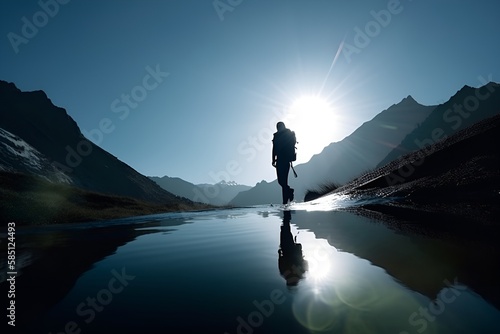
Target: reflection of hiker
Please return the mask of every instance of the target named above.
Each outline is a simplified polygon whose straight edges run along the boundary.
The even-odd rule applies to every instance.
[[[288,176],[291,162],[296,160],[295,148],[296,140],[295,133],[292,131],[286,128],[284,122],[277,122],[277,131],[273,136],[272,164],[276,169],[278,182],[282,188],[282,194],[283,204],[287,204],[288,200],[293,201],[294,197],[294,190],[288,186]]]
[[[307,270],[307,262],[304,260],[302,252],[302,246],[300,243],[296,243],[296,239],[292,236],[290,227],[291,211],[284,211],[283,225],[281,226],[280,237],[280,247],[278,251],[279,256],[278,265],[280,273],[285,279],[287,283],[287,286],[296,286]]]

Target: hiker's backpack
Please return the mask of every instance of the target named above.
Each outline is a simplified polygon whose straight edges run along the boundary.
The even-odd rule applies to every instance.
[[[275,133],[274,136],[273,141],[278,159],[283,159],[289,162],[296,161],[296,153],[295,151],[296,137],[294,132],[288,129],[283,130],[283,131]]]

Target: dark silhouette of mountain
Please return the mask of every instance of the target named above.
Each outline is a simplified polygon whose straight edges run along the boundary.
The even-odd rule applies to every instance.
[[[309,162],[295,166],[299,178],[289,177],[290,186],[295,189],[295,196],[297,200],[302,200],[306,194],[306,190],[316,186],[319,187],[326,183],[344,183],[375,167],[393,148],[398,146],[402,139],[429,115],[435,107],[420,105],[409,95],[399,103],[392,106],[380,113],[371,120],[363,124],[350,135],[339,142],[333,143],[324,148],[321,153],[312,157]],[[250,205],[270,203],[280,203],[280,188],[276,181],[264,184],[260,183],[255,187],[245,192],[238,194],[230,204],[235,205]],[[297,153],[300,154],[300,147]]]
[[[204,203],[208,203],[214,205],[227,205],[236,196],[240,193],[248,190],[252,188],[252,187],[245,185],[238,184],[234,182],[227,182],[223,180],[216,184],[200,184],[196,185],[203,191],[202,198],[199,200]]]
[[[162,188],[167,191],[178,196],[191,199],[194,198],[195,190],[199,188],[195,185],[180,178],[164,176],[160,178],[160,177],[151,176],[148,178],[156,183]]]
[[[443,139],[482,120],[500,113],[500,85],[495,83],[488,83],[487,85],[477,88],[465,86],[445,103],[438,106],[433,111],[417,128],[406,136],[399,145],[392,150],[384,159],[377,164],[378,168],[390,162],[407,153],[419,150],[425,146],[430,145]]]
[[[425,221],[435,221],[440,213],[476,221],[475,229],[486,224],[494,225],[498,223],[500,195],[500,150],[496,144],[500,139],[500,113],[494,116],[483,120],[448,137],[430,146],[408,154],[366,174],[338,188],[333,192],[354,197],[361,196],[365,198],[382,197],[395,199],[388,205],[370,206],[387,213],[399,216],[401,220],[417,220],[424,215],[418,210],[430,213]],[[453,225],[455,229],[460,226],[454,222]],[[453,217],[448,217],[447,221],[453,221]],[[433,224],[434,228],[439,224]]]
[[[236,206],[241,206],[263,204],[282,203],[281,192],[281,188],[276,180],[269,182],[263,180],[255,185],[254,187],[246,191],[241,192],[228,204]]]
[[[13,172],[21,172],[41,176],[48,180],[67,183],[85,190],[110,195],[129,197],[143,201],[160,204],[176,204],[185,205],[187,209],[192,202],[185,201],[166,191],[152,181],[85,138],[74,120],[68,115],[64,109],[54,105],[43,91],[22,92],[14,84],[0,81],[0,129],[0,140],[3,144],[0,153],[0,168]]]
[[[164,176],[165,177],[148,177],[159,185],[159,186],[175,195],[186,198],[192,201],[218,206],[226,205],[239,193],[247,190],[251,188],[250,186],[242,185],[232,182],[222,181],[216,184],[200,184],[196,185],[180,178]]]

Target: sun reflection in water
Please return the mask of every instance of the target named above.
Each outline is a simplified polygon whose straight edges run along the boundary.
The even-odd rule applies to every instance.
[[[326,240],[321,239],[321,240],[314,239],[312,243],[308,241],[304,246],[303,244],[305,259],[308,264],[308,269],[306,277],[316,286],[320,286],[328,280],[335,276],[337,271],[335,267],[337,264],[336,257],[337,249],[329,244]]]
[[[323,239],[317,239],[313,236],[306,239],[305,232],[301,237],[305,258],[308,264],[308,270],[302,286],[295,297],[293,305],[293,312],[296,319],[305,327],[314,332],[332,332],[348,328],[363,328],[363,321],[354,321],[355,323],[346,323],[346,319],[359,319],[359,312],[363,313],[376,307],[382,297],[375,285],[364,273],[359,271],[359,266],[353,264],[364,261],[349,253],[339,251]]]
[[[320,283],[324,280],[329,277],[329,274],[331,274],[331,264],[329,263],[318,264],[306,258],[308,262],[309,266],[309,270],[307,276],[310,279],[316,282]],[[313,263],[313,265],[310,264]]]

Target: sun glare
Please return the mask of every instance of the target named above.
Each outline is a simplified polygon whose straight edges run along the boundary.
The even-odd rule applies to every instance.
[[[295,132],[297,137],[297,159],[300,163],[308,161],[313,155],[321,152],[323,148],[331,143],[335,137],[336,116],[335,111],[330,103],[320,97],[312,95],[307,95],[299,98],[292,103],[289,109],[285,122],[286,126]]]
[[[309,267],[308,276],[312,279],[316,281],[321,281],[327,278],[331,275],[331,272],[330,263],[322,263],[321,265],[311,266]]]

